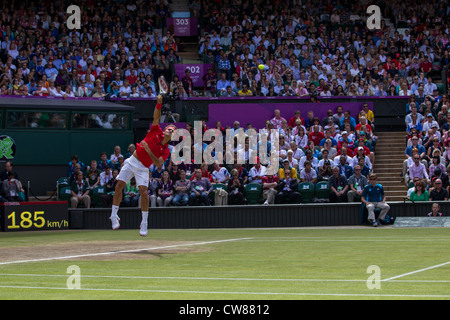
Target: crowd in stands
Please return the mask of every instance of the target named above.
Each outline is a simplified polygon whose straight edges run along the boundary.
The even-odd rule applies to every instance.
[[[14,0],[3,4],[0,13],[0,95],[75,97],[105,97],[108,93],[112,97],[153,97],[156,92],[154,79],[163,74],[170,80],[173,73],[173,64],[181,61],[177,54],[181,44],[172,32],[160,34],[156,30],[162,30],[165,25],[165,19],[171,15],[167,1],[126,1],[122,0],[112,1],[84,1],[81,7],[81,29],[69,29],[66,24],[69,15],[65,12],[72,3],[66,0],[37,2],[33,0],[26,3]]]
[[[227,158],[226,152],[232,152],[235,159],[242,156],[244,163],[234,162],[230,164],[222,164],[215,161],[212,165],[195,163],[193,151],[191,164],[174,162],[170,157],[159,170],[153,164],[150,168],[149,192],[150,206],[227,204],[232,205],[247,204],[246,186],[256,184],[260,186],[261,194],[257,202],[266,204],[283,203],[302,203],[302,183],[311,183],[312,188],[324,180],[330,193],[320,200],[335,202],[360,201],[363,189],[367,185],[372,172],[375,154],[376,137],[373,133],[375,119],[366,102],[359,113],[354,116],[340,106],[333,110],[328,110],[327,116],[322,119],[315,117],[313,111],[309,111],[304,119],[300,111],[284,116],[276,109],[272,118],[267,120],[264,128],[254,128],[260,135],[266,132],[278,133],[279,148],[276,152],[277,162],[263,165],[258,156],[260,150],[252,150],[248,136],[243,145],[237,141],[233,150],[224,149],[223,159]],[[72,183],[73,199],[72,205],[76,207],[80,201],[86,201],[85,206],[90,206],[88,190],[100,186],[105,188],[102,202],[105,207],[110,206],[115,187],[116,178],[125,159],[133,154],[135,147],[132,143],[128,148],[128,152],[123,156],[120,146],[116,146],[113,153],[102,152],[99,160],[92,160],[88,166],[74,156],[66,169]],[[140,196],[132,180],[124,190],[123,206],[137,206]],[[226,129],[231,129],[232,135],[252,129],[251,123],[242,128],[239,121],[235,121],[232,127],[223,127],[218,121],[215,128],[209,128],[204,124],[202,130],[217,129],[225,136]],[[192,135],[191,151],[195,149],[194,129],[189,123],[186,128]],[[209,145],[204,141],[200,149],[205,150]],[[267,150],[271,150],[271,139],[267,143]],[[84,178],[77,181],[78,176]],[[175,147],[173,142],[170,148]]]
[[[448,200],[450,189],[449,183],[450,167],[450,154],[449,150],[450,144],[450,113],[448,112],[449,102],[448,95],[444,94],[435,96],[427,95],[425,99],[412,95],[407,106],[408,115],[405,117],[406,129],[406,138],[407,146],[405,150],[405,159],[403,163],[403,170],[402,175],[407,186],[409,187],[407,197],[413,201],[423,201]],[[419,82],[418,87],[423,89],[423,82]]]
[[[441,81],[442,70],[447,70],[450,63],[448,34],[449,34],[448,16],[450,8],[445,1],[431,1],[424,5],[418,1],[376,1],[369,4],[380,4],[384,17],[389,17],[396,27],[402,30],[392,29],[382,20],[381,30],[368,31],[365,22],[350,19],[351,15],[367,16],[364,5],[359,1],[345,1],[273,1],[267,4],[260,1],[194,1],[193,8],[197,13],[206,31],[199,41],[199,55],[204,62],[213,64],[212,72],[207,76],[204,91],[221,96],[305,96],[314,94],[320,96],[408,96],[417,92],[412,87],[414,77],[426,78],[425,84],[435,88],[434,79]],[[444,87],[448,77],[444,75]],[[433,76],[431,83],[428,76]]]
[[[424,94],[433,94],[436,81],[442,81],[445,87],[448,76],[440,77],[450,64],[448,18],[450,7],[445,1],[373,1],[381,7],[383,16],[391,19],[397,29],[392,29],[382,20],[380,30],[368,31],[364,20],[352,20],[352,16],[366,17],[366,6],[360,1],[341,0],[313,1],[288,1],[192,0],[190,4],[191,15],[199,19],[200,32],[198,54],[203,63],[212,63],[213,68],[204,75],[205,95],[238,96],[408,96],[415,93],[414,78],[420,77],[426,86]],[[175,74],[174,64],[181,62],[178,53],[184,47],[181,39],[165,26],[165,18],[171,15],[168,1],[147,0],[85,1],[81,9],[82,28],[71,30],[66,27],[68,0],[33,2],[24,3],[14,0],[3,4],[0,19],[0,48],[1,54],[0,95],[25,95],[67,97],[103,97],[108,94],[112,97],[154,97],[159,91],[156,79],[163,74],[170,83],[171,95],[187,97],[194,95],[190,74]],[[159,34],[156,29],[163,30],[164,34]]]

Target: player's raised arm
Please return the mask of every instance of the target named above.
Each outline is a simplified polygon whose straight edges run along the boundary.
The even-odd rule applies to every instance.
[[[157,103],[154,112],[153,117],[153,121],[152,125],[155,126],[155,125],[159,125],[160,120],[161,116],[161,112],[162,104],[163,99],[161,95],[158,95],[157,98]]]

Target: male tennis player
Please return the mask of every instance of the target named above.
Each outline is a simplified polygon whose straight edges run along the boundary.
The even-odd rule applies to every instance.
[[[112,229],[117,230],[120,226],[118,214],[119,206],[122,200],[122,192],[128,181],[134,176],[138,187],[141,199],[142,221],[140,227],[140,235],[144,237],[147,236],[148,215],[149,201],[148,193],[149,173],[149,168],[153,163],[160,169],[163,165],[164,161],[169,157],[170,153],[168,146],[173,133],[176,128],[174,125],[170,125],[165,128],[164,132],[160,129],[159,123],[161,116],[162,96],[158,94],[156,107],[154,111],[152,127],[148,132],[146,136],[141,142],[137,144],[136,149],[132,156],[126,160],[117,178],[117,182],[113,199],[112,212],[110,217],[112,224]]]

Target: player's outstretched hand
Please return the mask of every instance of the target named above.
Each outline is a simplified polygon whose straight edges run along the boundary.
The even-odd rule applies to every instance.
[[[157,102],[158,104],[162,104],[163,100],[163,98],[161,94],[160,93],[157,97]]]

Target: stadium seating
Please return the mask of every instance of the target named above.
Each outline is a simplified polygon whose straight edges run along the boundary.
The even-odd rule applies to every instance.
[[[303,182],[298,185],[298,191],[301,195],[302,199],[302,203],[310,203],[313,201],[314,193],[314,184],[310,182]]]
[[[315,191],[316,199],[321,200],[329,200],[330,189],[328,181],[321,181],[317,183],[315,187]]]
[[[62,188],[61,188],[58,199],[61,201],[65,201],[69,202],[71,197],[71,188],[67,186]]]
[[[220,183],[215,183],[217,184],[213,184],[213,191],[221,189],[227,191],[227,185]],[[211,192],[209,195],[210,200],[212,205],[214,205],[215,204],[214,199],[215,201],[215,192]]]
[[[101,186],[97,186],[97,187],[92,188],[90,194],[92,202],[91,205],[92,205],[97,208],[103,207],[102,206],[101,196],[106,194],[106,192],[105,187]]]
[[[261,184],[253,183],[249,183],[245,188],[245,193],[248,205],[249,204],[260,204],[262,193],[262,186]]]
[[[61,189],[65,187],[69,187],[70,185],[69,180],[70,182],[70,178],[68,177],[62,177],[57,180],[57,194],[58,198],[59,198],[61,191]]]

